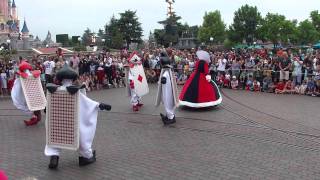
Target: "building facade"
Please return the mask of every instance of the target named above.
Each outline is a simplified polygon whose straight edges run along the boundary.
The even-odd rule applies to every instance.
[[[23,25],[21,30],[20,25],[20,20],[18,15],[17,6],[15,0],[0,0],[0,46],[7,48],[19,50],[25,50],[33,48],[35,46],[39,46],[39,38],[33,39],[35,38],[31,35],[27,26],[26,20],[24,20]]]

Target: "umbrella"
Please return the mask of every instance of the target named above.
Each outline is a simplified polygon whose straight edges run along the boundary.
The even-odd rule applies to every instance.
[[[243,49],[248,48],[248,46],[244,44],[239,44],[234,47],[236,49]]]
[[[320,42],[316,44],[313,46],[315,49],[320,49]]]

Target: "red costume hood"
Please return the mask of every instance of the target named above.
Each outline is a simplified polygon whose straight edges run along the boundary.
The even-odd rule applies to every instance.
[[[41,72],[39,70],[33,71],[32,70],[33,68],[32,67],[28,62],[24,61],[20,63],[18,72],[16,73],[19,75],[23,78],[27,78],[28,76],[28,74],[26,72],[28,69],[36,79],[37,78],[40,76]]]

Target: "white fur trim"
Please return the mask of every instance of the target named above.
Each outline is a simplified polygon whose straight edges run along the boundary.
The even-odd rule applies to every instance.
[[[220,90],[217,86],[215,82],[211,80],[212,83],[217,87],[219,95],[220,95],[220,98],[218,100],[209,102],[201,103],[193,103],[185,101],[181,101],[180,99],[179,104],[179,105],[191,107],[196,108],[202,108],[206,107],[215,106],[221,104],[222,100],[222,96]]]
[[[222,100],[222,97],[221,97],[216,101],[214,101],[202,103],[193,103],[185,101],[179,101],[179,105],[191,107],[196,108],[202,108],[206,107],[215,106],[221,104]]]

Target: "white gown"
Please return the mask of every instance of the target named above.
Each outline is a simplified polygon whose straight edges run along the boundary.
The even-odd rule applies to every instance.
[[[171,79],[168,71],[166,70],[163,74],[162,78],[163,77],[166,78],[166,84],[162,84],[162,101],[164,105],[167,117],[170,119],[173,119],[175,115],[175,107],[174,102],[173,91]]]
[[[91,158],[93,155],[92,145],[95,134],[96,129],[98,112],[99,108],[99,103],[90,99],[80,90],[79,104],[79,119],[80,125],[79,130],[80,135],[79,152],[80,156],[87,158]],[[53,155],[59,156],[61,150],[62,149],[49,147],[46,144],[45,150],[44,152],[46,156],[55,156]],[[60,87],[59,86],[58,90],[65,90],[67,86],[65,85]]]
[[[13,87],[11,93],[11,97],[14,105],[17,109],[21,110],[31,116],[32,114],[32,113],[29,109],[27,105],[25,97],[23,91],[20,79],[18,78],[16,79],[15,79]]]
[[[134,89],[131,89],[131,87],[128,88],[130,88],[130,92],[129,94],[131,97],[130,103],[134,106],[135,106],[141,101],[141,97],[139,97],[136,93]],[[128,84],[130,84],[130,80],[134,81],[133,80],[133,78],[134,78],[130,72],[129,70],[128,81],[129,81]]]

